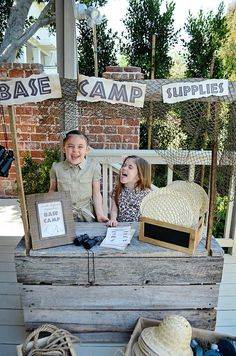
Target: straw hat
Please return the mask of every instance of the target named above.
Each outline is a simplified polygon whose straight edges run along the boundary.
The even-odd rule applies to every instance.
[[[167,187],[163,188],[160,188],[156,190],[149,193],[142,201],[140,208],[141,215],[145,217],[162,221],[182,226],[189,227],[193,225],[194,216],[193,214],[191,205],[187,197],[182,194]]]
[[[170,315],[163,319],[159,325],[155,327],[149,327],[144,329],[140,335],[137,343],[133,347],[132,352],[133,356],[192,356],[193,354],[190,344],[191,343],[192,331],[191,325],[189,323],[183,316],[175,315]]]
[[[209,199],[207,194],[203,188],[198,184],[192,182],[177,180],[168,185],[168,189],[172,189],[181,193],[183,193],[188,196],[188,198],[191,204],[193,209],[200,213],[197,215],[201,216],[205,213],[207,212],[209,205]]]
[[[140,207],[141,215],[145,217],[154,219],[186,227],[192,227],[198,224],[199,218],[201,216],[208,210],[208,196],[202,187],[197,184],[184,181],[175,181],[166,187],[158,189],[150,193],[143,199]]]

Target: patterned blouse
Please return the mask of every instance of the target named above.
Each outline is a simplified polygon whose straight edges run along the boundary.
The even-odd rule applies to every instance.
[[[118,212],[117,221],[122,222],[126,222],[139,221],[140,215],[140,205],[142,200],[151,190],[149,189],[141,190],[137,188],[130,190],[129,188],[125,187],[124,187],[119,196],[118,201]]]

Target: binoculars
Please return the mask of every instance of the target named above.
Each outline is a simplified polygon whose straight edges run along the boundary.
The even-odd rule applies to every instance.
[[[103,237],[99,236],[96,236],[92,238],[89,237],[86,233],[75,237],[74,242],[75,245],[78,246],[82,246],[87,250],[91,249],[94,246],[99,243],[103,240]]]

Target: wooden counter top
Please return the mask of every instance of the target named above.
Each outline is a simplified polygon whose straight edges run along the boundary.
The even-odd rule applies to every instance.
[[[92,248],[92,250],[97,258],[105,256],[110,257],[114,256],[119,257],[134,257],[134,255],[137,257],[185,257],[187,258],[208,256],[205,247],[205,237],[206,231],[203,232],[203,237],[195,253],[191,256],[181,252],[164,248],[144,242],[138,240],[138,235],[139,223],[120,223],[120,226],[125,226],[130,225],[136,231],[131,241],[131,244],[123,251],[115,250],[117,249],[104,248],[97,245]],[[55,256],[66,257],[82,257],[87,256],[87,251],[82,247],[71,244],[57,247],[53,247],[45,249],[35,250],[30,250],[30,256],[46,256],[51,257]],[[103,223],[93,222],[95,223],[78,222],[80,223],[76,223],[76,236],[86,233],[91,237],[98,236],[106,236],[107,226]],[[223,256],[223,250],[213,237],[212,240],[212,256]],[[24,241],[22,240],[16,248],[15,255],[18,256],[25,256],[25,252]]]

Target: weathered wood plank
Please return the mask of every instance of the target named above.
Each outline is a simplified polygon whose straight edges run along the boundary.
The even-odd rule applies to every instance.
[[[98,310],[102,309],[106,310],[152,310],[156,309],[160,310],[177,309],[196,309],[200,308],[204,309],[217,307],[219,285],[184,285],[178,286],[174,285],[170,286],[96,286],[85,287],[81,286],[37,286],[31,285],[29,286],[21,286],[20,290],[23,306],[25,308],[37,309],[72,310],[76,309],[81,310]],[[60,318],[60,311],[58,313]]]
[[[78,311],[68,310],[34,310],[25,308],[24,311],[24,318],[27,331],[33,329],[44,323],[52,323],[57,326],[68,330],[72,332],[103,332],[132,331],[139,317],[158,319],[163,319],[166,315],[173,314],[179,314],[184,316],[188,319],[192,326],[197,326],[200,328],[209,329],[213,330],[215,326],[216,312],[214,309],[190,310],[123,310],[116,311],[108,310],[82,310]]]
[[[21,297],[23,304],[24,317],[27,329],[35,328],[43,323],[53,323],[73,332],[123,332],[132,331],[137,320],[141,316],[148,318],[162,319],[167,313],[178,313],[184,315],[196,326],[208,329],[214,329],[216,317],[216,308],[219,291],[219,284],[222,276],[223,262],[223,251],[213,239],[212,244],[213,256],[208,256],[205,247],[205,242],[202,240],[193,256],[138,241],[138,229],[130,244],[125,251],[110,249],[104,249],[98,246],[93,247],[94,256],[95,276],[94,285],[90,285],[88,279],[88,255],[85,249],[72,244],[48,249],[30,251],[30,256],[25,255],[24,243],[17,246],[15,255],[17,278],[22,284],[21,289]],[[91,236],[100,235],[105,236],[106,226],[98,223],[91,224],[85,223],[77,226],[77,234],[87,233]],[[93,263],[91,258],[89,271],[91,276]]]
[[[94,343],[89,344],[84,342],[83,342],[80,337],[80,343],[78,343],[74,344],[74,348],[76,353],[76,355],[83,356],[94,356],[92,355],[101,356],[112,356],[110,355],[117,356],[122,356],[124,355],[127,342],[119,342],[114,343],[114,340],[108,343],[104,344],[104,342],[100,344]]]
[[[84,333],[74,333],[74,335],[78,337],[81,343],[81,345],[86,344],[93,346],[91,345],[96,345],[94,351],[96,354],[98,356],[97,352],[97,348],[101,345],[112,344],[120,344],[122,348],[122,343],[126,346],[130,338],[131,334],[131,332],[110,332],[112,333],[106,332],[101,333],[99,332],[94,332],[86,333],[82,332]],[[81,349],[76,346],[80,344],[75,344],[76,351]],[[114,356],[122,356],[118,353],[114,353],[114,355],[112,354]],[[94,354],[89,354],[89,356],[91,356]],[[103,352],[101,355],[103,356]],[[109,356],[111,355],[106,355]]]
[[[130,245],[123,251],[113,249],[105,248],[98,246],[93,247],[93,250],[97,257],[117,257],[121,256],[132,257],[136,254],[136,257],[186,257],[191,258],[191,255],[187,255],[182,252],[172,250],[147,243],[138,240],[139,230],[139,226],[137,222],[135,223],[120,223],[121,226],[131,225],[132,228],[135,229],[135,233]],[[49,249],[33,250],[30,251],[30,256],[39,257],[47,256],[48,257],[84,257],[87,253],[83,247],[78,247],[71,243],[70,245],[54,247]],[[107,225],[100,223],[86,223],[80,222],[76,224],[76,234],[78,235],[86,233],[91,237],[98,236],[105,236],[107,229]],[[207,257],[207,252],[205,248],[205,230],[204,232],[204,236],[193,256],[198,257]],[[216,241],[212,237],[212,256],[223,256],[223,250]],[[17,246],[15,253],[18,256],[25,256],[25,250],[24,241],[22,240]]]
[[[83,343],[94,344],[98,347],[101,345],[108,344],[113,344],[122,343],[126,346],[130,338],[131,334],[131,332],[87,332],[89,333],[83,332],[81,333],[78,332],[73,334],[78,337],[82,344]],[[118,354],[114,353],[114,356],[121,356]],[[97,348],[96,351],[94,350],[97,356]],[[93,356],[91,355],[89,354],[89,356]],[[102,356],[104,356],[103,353]]]
[[[221,282],[223,263],[223,258],[209,256],[204,258],[192,257],[190,260],[188,257],[178,258],[162,258],[158,257],[136,258],[136,255],[132,258],[124,256],[122,257],[97,257],[95,254],[95,272],[96,284],[103,285],[123,285],[172,284],[190,283],[195,284],[203,283],[210,284]],[[16,257],[16,269],[18,282],[26,284],[38,284],[43,283],[48,284],[77,285],[84,285],[88,283],[87,254],[82,258],[68,258],[28,257]]]

